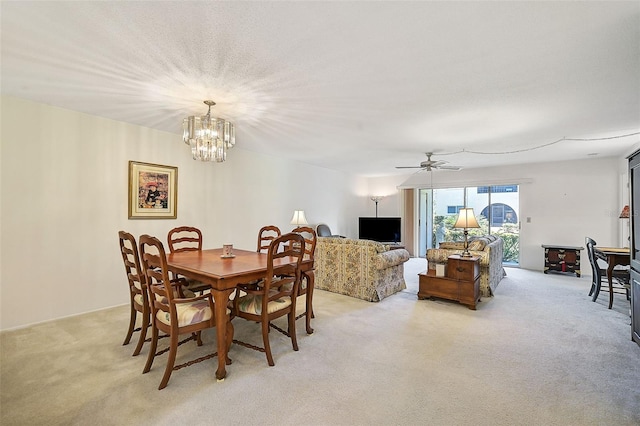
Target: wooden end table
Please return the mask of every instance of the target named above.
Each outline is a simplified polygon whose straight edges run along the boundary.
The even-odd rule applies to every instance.
[[[432,299],[436,297],[456,301],[462,304],[467,305],[469,309],[475,310],[477,304],[481,299],[479,288],[480,272],[479,263],[480,257],[463,257],[459,255],[453,255],[448,257],[446,274],[444,277],[437,277],[434,270],[429,270],[419,274],[419,284],[418,299],[420,300],[428,298]]]

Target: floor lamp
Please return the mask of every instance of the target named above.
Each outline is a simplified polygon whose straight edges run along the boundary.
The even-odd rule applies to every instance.
[[[474,214],[473,208],[463,208],[459,210],[459,215],[453,227],[454,228],[464,228],[464,250],[461,256],[464,257],[472,257],[472,255],[468,249],[468,228],[480,228]]]
[[[370,199],[375,202],[375,206],[376,218],[378,217],[378,202],[384,197],[380,196],[371,196]]]

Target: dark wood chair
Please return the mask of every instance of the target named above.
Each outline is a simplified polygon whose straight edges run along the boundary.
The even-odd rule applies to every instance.
[[[198,228],[186,226],[182,226],[171,229],[168,233],[167,238],[168,247],[171,253],[190,251],[201,251],[203,246],[202,232]],[[186,279],[186,284],[185,288],[195,293],[201,293],[210,289],[209,285],[196,280]]]
[[[281,236],[281,231],[277,226],[269,225],[270,226],[265,226],[260,229],[258,235],[257,252],[262,253],[266,253],[269,248],[272,241]]]
[[[289,335],[294,351],[298,350],[295,328],[296,299],[300,284],[302,272],[301,268],[305,247],[305,240],[300,234],[289,233],[272,240],[268,251],[267,270],[264,281],[258,286],[247,284],[239,284],[238,289],[245,293],[235,297],[232,302],[233,310],[233,316],[242,318],[251,322],[257,322],[261,324],[263,343],[263,348],[259,347],[237,340],[233,341],[239,345],[265,353],[269,366],[275,366],[269,342],[269,331],[271,321],[287,315]],[[290,256],[296,262],[283,266],[274,266],[274,260]]]
[[[134,236],[126,231],[118,231],[120,249],[124,265],[128,283],[130,300],[130,321],[128,330],[123,345],[129,344],[134,332],[139,332],[138,342],[132,356],[137,356],[140,352],[146,339],[146,334],[150,324],[150,313],[149,300],[147,292],[146,278],[140,264],[139,254],[137,244]],[[141,327],[135,328],[139,314],[141,317]]]
[[[598,260],[608,262],[607,256],[601,251],[597,249],[595,240],[589,237],[585,237],[585,242],[588,256],[592,271],[592,284],[588,295],[591,296],[594,303],[597,299],[601,290],[609,291],[609,303],[608,308],[612,310],[613,302],[613,293],[626,294],[627,300],[629,300],[629,283],[630,271],[622,269],[614,269],[612,277],[611,284],[608,283],[608,279],[607,270],[598,264]],[[607,286],[602,289],[602,279],[607,280]]]
[[[296,320],[305,316],[305,324],[307,334],[312,334],[314,330],[311,326],[311,318],[315,318],[313,310],[313,296],[315,276],[315,271],[314,258],[317,239],[316,233],[313,228],[307,226],[303,226],[292,229],[292,232],[302,235],[305,240],[305,251],[302,266],[302,278],[298,294],[298,296],[305,295],[305,311],[297,316]]]
[[[164,375],[160,384],[159,389],[166,387],[173,371],[217,356],[217,352],[179,365],[174,367],[178,346],[191,340],[195,340],[198,346],[202,345],[201,334],[202,330],[216,326],[214,301],[210,292],[203,295],[191,297],[184,297],[180,287],[184,282],[183,277],[171,281],[167,265],[166,255],[163,245],[157,238],[146,235],[141,235],[139,245],[141,265],[145,273],[150,298],[152,325],[151,347],[143,373],[150,371],[155,357],[167,351],[166,349],[156,354],[159,332],[165,332],[169,337],[170,343],[168,349],[169,353]],[[229,347],[233,338],[233,327],[230,321],[219,326],[226,326],[228,339],[227,344]],[[178,341],[180,334],[192,334],[188,338]],[[227,358],[226,363],[230,365],[231,361]]]

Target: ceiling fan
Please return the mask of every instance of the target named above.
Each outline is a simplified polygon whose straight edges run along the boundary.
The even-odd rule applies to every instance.
[[[414,169],[416,168],[428,171],[437,170],[446,170],[457,171],[461,170],[461,167],[453,166],[448,166],[446,165],[448,162],[440,160],[431,160],[432,152],[425,153],[427,157],[426,161],[421,162],[419,166],[396,166],[397,169]]]

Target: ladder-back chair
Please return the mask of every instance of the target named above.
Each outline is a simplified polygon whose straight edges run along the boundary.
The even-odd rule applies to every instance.
[[[247,284],[237,286],[244,294],[233,299],[233,315],[252,322],[257,322],[261,324],[263,344],[262,348],[237,340],[233,341],[239,345],[265,353],[269,367],[275,365],[272,354],[269,341],[269,331],[271,321],[286,315],[288,319],[289,336],[294,350],[298,350],[295,328],[296,299],[301,279],[301,268],[305,245],[304,239],[300,234],[288,233],[273,240],[268,250],[267,269],[264,281],[258,286]],[[274,266],[274,260],[290,256],[294,262],[280,266]]]
[[[262,253],[266,253],[269,248],[271,243],[277,238],[281,236],[281,231],[277,226],[269,225],[270,226],[265,226],[260,229],[258,235],[257,252]]]
[[[190,251],[201,251],[203,246],[203,240],[202,233],[198,228],[186,226],[182,226],[171,229],[168,233],[167,238],[168,247],[171,253]],[[186,279],[186,288],[195,293],[201,293],[210,289],[209,285],[196,280]]]
[[[312,334],[314,330],[311,326],[311,318],[315,318],[313,310],[313,296],[315,276],[315,271],[314,258],[317,239],[315,230],[307,226],[301,226],[292,230],[292,232],[302,235],[305,241],[305,245],[304,256],[302,266],[302,278],[299,289],[298,296],[305,295],[305,311],[296,317],[296,320],[300,318],[305,317],[306,334]]]
[[[134,236],[126,231],[118,231],[119,244],[127,278],[129,290],[130,302],[130,318],[129,327],[123,345],[129,344],[134,332],[139,332],[138,342],[132,356],[137,356],[140,352],[146,339],[147,330],[150,325],[150,311],[145,274],[141,268],[137,244]],[[135,328],[139,313],[141,317],[141,327]]]
[[[151,304],[152,332],[151,346],[148,358],[143,373],[147,373],[151,369],[155,356],[167,351],[165,350],[156,353],[159,333],[164,332],[170,337],[169,352],[164,375],[158,389],[163,389],[167,384],[173,371],[217,356],[217,352],[185,363],[174,367],[178,346],[191,340],[195,340],[198,346],[202,345],[201,334],[202,330],[216,326],[214,303],[211,293],[206,293],[199,296],[189,297],[182,297],[180,286],[184,281],[183,277],[176,280],[170,280],[165,250],[162,244],[157,238],[144,234],[140,239],[140,256],[142,267],[145,272]],[[233,340],[233,327],[229,319],[226,324],[219,325],[227,328],[228,347]],[[192,334],[182,341],[178,341],[180,334]],[[227,356],[226,364],[230,364],[230,360]]]

